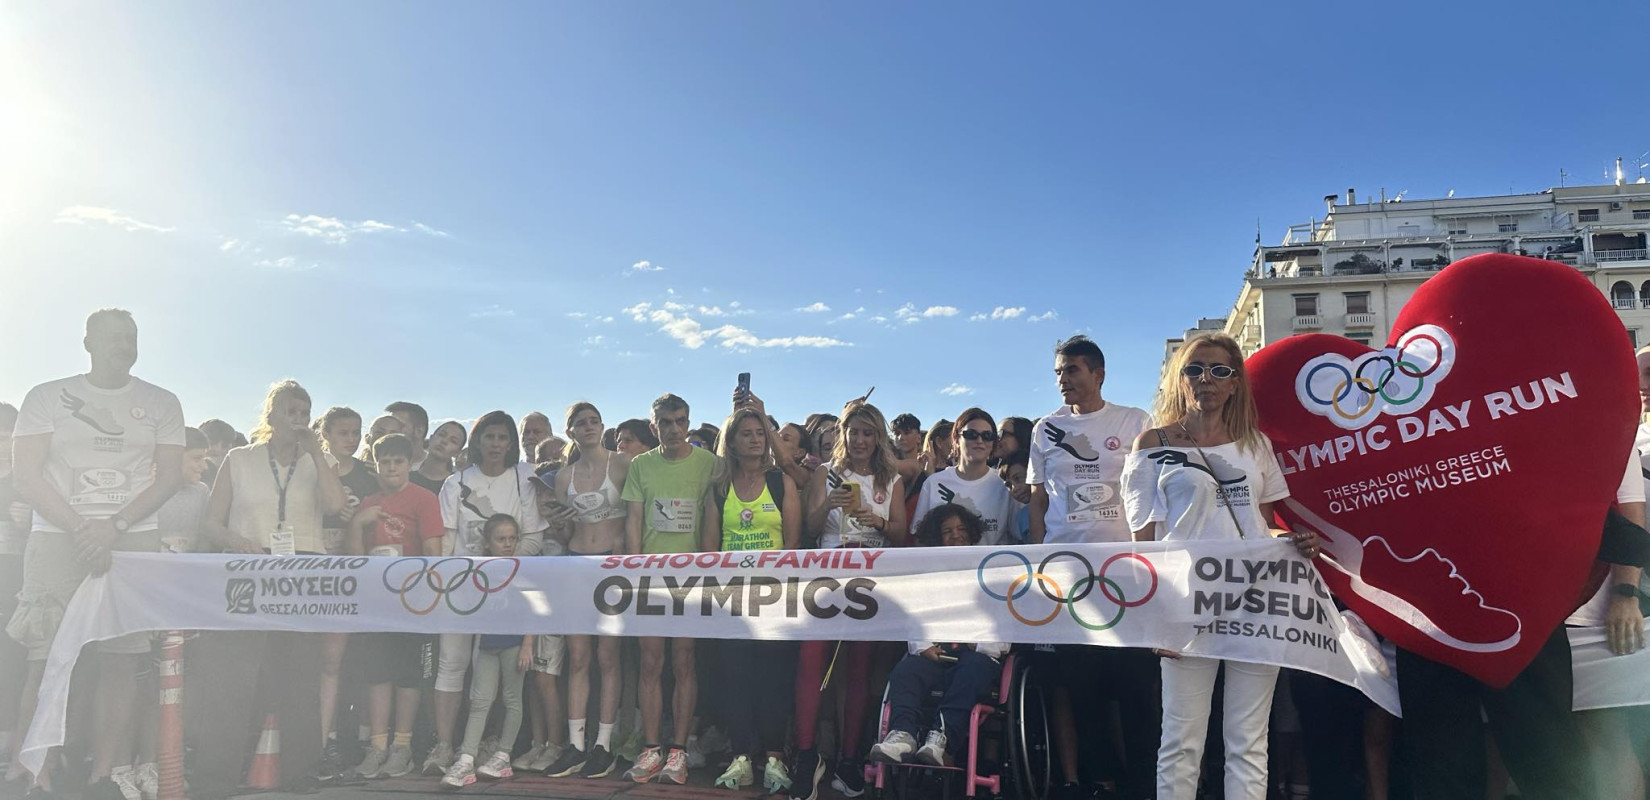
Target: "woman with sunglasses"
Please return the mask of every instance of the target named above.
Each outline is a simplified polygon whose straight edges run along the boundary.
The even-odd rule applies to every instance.
[[[1006,540],[1019,540],[1019,532],[1010,530],[1013,523],[1013,501],[1007,486],[991,471],[989,464],[998,436],[995,422],[990,414],[977,407],[970,407],[958,417],[951,429],[953,452],[959,455],[958,465],[937,472],[922,483],[912,518],[919,527],[930,510],[950,503],[958,505],[979,517],[983,524],[979,545],[997,545]]]
[[[1236,341],[1222,333],[1192,339],[1176,354],[1160,388],[1154,419],[1162,426],[1140,434],[1125,465],[1121,483],[1125,512],[1135,540],[1251,539],[1278,536],[1291,538],[1303,557],[1314,558],[1320,549],[1312,532],[1293,533],[1277,527],[1272,505],[1290,495],[1268,440],[1257,426],[1255,406]],[[1157,759],[1157,797],[1163,800],[1191,800],[1196,796],[1215,680],[1223,661],[1160,650],[1162,683],[1162,737]],[[1279,667],[1226,660],[1222,732],[1225,750],[1224,796],[1230,800],[1264,800],[1267,794],[1267,745],[1269,716]]]

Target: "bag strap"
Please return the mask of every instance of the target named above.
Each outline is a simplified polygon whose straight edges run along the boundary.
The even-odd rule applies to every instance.
[[[1216,484],[1217,499],[1222,490],[1220,479],[1213,471],[1213,464],[1196,441],[1182,423],[1181,428],[1196,449]],[[1228,512],[1240,539],[1247,539],[1243,528],[1229,500],[1223,504]],[[1163,434],[1160,429],[1159,434],[1161,438]]]
[[[772,469],[766,472],[765,477],[767,489],[777,509],[782,509],[785,496],[784,473],[778,469]]]

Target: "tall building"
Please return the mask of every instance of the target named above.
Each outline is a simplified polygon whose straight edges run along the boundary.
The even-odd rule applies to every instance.
[[[1280,244],[1258,246],[1236,301],[1221,329],[1237,339],[1247,354],[1295,333],[1331,333],[1379,346],[1387,341],[1394,318],[1420,285],[1450,263],[1481,253],[1514,253],[1553,260],[1583,272],[1613,304],[1637,346],[1650,340],[1650,185],[1618,180],[1614,185],[1559,187],[1533,194],[1424,200],[1382,197],[1360,201],[1355,190],[1325,197],[1325,216],[1290,228]],[[1166,341],[1165,362],[1184,341],[1185,336]],[[1186,335],[1207,329],[1208,319]]]

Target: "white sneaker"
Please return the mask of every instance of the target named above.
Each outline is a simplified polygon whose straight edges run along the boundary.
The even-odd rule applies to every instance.
[[[923,745],[916,752],[916,757],[920,762],[934,766],[945,766],[947,736],[940,730],[934,729],[929,732]]]
[[[119,790],[125,800],[143,800],[141,791],[138,787],[136,771],[130,766],[122,766],[112,769],[108,777]]]
[[[871,748],[869,755],[870,760],[881,763],[896,764],[903,763],[906,757],[916,749],[916,743],[914,738],[910,733],[899,730],[892,730],[886,736],[884,740]]]
[[[461,789],[477,782],[472,756],[466,754],[458,757],[446,771],[439,784],[445,789]]]
[[[791,788],[792,782],[787,768],[779,758],[770,755],[765,766],[763,783],[767,793],[776,795]]]
[[[137,766],[136,771],[136,782],[142,796],[142,800],[158,800],[158,764],[154,762],[148,762]]]
[[[625,772],[625,777],[636,783],[645,784],[657,778],[664,765],[664,757],[659,747],[651,747],[643,750],[634,761],[632,767]]]
[[[513,771],[508,752],[500,750],[495,752],[491,758],[476,770],[478,775],[492,779],[505,779],[513,776]]]
[[[687,781],[690,767],[686,752],[680,748],[670,748],[665,764],[660,773],[663,779],[667,779],[679,785],[684,785]]]
[[[700,744],[699,737],[695,734],[688,737],[685,747],[687,763],[688,768],[693,769],[703,768],[706,763],[705,753]]]
[[[455,755],[451,744],[439,743],[432,748],[422,766],[421,771],[422,775],[443,775],[455,762]]]
[[[560,760],[562,756],[567,750],[568,746],[546,743],[539,757],[535,759],[525,768],[529,771],[543,773]]]
[[[532,764],[540,758],[548,745],[544,743],[537,743],[535,742],[530,749],[513,760],[512,764],[515,769],[530,770]]]
[[[715,780],[714,785],[731,789],[739,789],[750,786],[754,783],[753,768],[747,756],[741,755],[734,759],[725,772]]]

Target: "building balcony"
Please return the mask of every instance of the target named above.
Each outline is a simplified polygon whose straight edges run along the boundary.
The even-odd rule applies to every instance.
[[[1316,330],[1323,328],[1323,319],[1321,315],[1297,315],[1292,318],[1292,326],[1295,331]]]
[[[1375,315],[1371,313],[1347,313],[1345,323],[1347,328],[1373,328],[1376,323]]]
[[[1619,311],[1628,311],[1638,309],[1638,302],[1633,298],[1627,298],[1617,297],[1612,300],[1613,307]]]
[[[1595,263],[1601,264],[1634,261],[1650,260],[1650,250],[1644,249],[1620,249],[1618,250],[1595,250],[1593,256]]]

